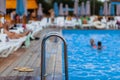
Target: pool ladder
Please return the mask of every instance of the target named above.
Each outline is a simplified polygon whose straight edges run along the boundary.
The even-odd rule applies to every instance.
[[[56,37],[60,38],[63,42],[64,46],[64,61],[65,75],[65,80],[68,80],[68,65],[67,52],[67,45],[65,39],[57,32],[53,32],[49,33],[45,36],[44,37],[42,41],[41,48],[41,80],[47,80],[45,79],[46,75],[45,77],[46,68],[45,70],[46,66],[46,64],[45,66],[46,62],[45,59],[46,61],[45,57],[46,53],[45,52],[45,46],[46,40],[50,38],[51,37]]]

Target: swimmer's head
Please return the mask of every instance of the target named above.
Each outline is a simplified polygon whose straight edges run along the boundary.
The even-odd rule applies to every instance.
[[[94,40],[95,39],[90,39],[90,43],[92,47],[93,46],[95,45]]]
[[[98,41],[98,42],[97,46],[98,44],[98,49],[102,49],[102,42],[100,41]]]

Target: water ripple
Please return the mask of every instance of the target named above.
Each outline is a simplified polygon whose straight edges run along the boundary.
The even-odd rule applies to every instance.
[[[98,34],[97,32],[95,33],[88,31],[89,32],[79,31],[72,31],[74,32],[65,33],[64,31],[64,36],[66,40],[68,45],[68,49],[69,71],[69,75],[70,79],[68,80],[120,80],[120,35],[116,33],[116,35],[114,32],[114,34],[110,32],[103,33],[103,31],[101,32],[98,31]],[[97,49],[91,48],[89,41],[92,37],[94,39],[96,44],[97,44],[98,41],[102,41],[104,47],[103,50],[99,51]]]

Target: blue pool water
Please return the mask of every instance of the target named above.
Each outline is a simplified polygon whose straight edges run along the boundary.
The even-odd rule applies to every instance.
[[[120,80],[120,31],[118,30],[63,30],[63,35],[66,40],[68,47],[68,62],[69,80]],[[97,44],[98,41],[101,41],[104,48],[102,50],[98,50],[91,47],[89,41],[92,37],[94,39],[96,44]]]

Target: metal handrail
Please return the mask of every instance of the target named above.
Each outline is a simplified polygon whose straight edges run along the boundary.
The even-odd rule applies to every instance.
[[[46,53],[45,52],[45,43],[47,39],[54,36],[59,38],[63,41],[64,47],[64,59],[65,73],[65,80],[68,80],[68,64],[67,51],[67,45],[65,39],[59,34],[55,32],[51,32],[53,33],[48,33],[48,35],[43,38],[41,46],[41,80],[45,80],[45,74],[46,70],[44,69],[46,68],[45,61],[46,63],[45,59],[46,61],[45,57]]]

